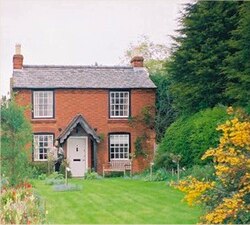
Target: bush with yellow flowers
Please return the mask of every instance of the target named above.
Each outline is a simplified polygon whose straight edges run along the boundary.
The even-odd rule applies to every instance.
[[[194,178],[189,177],[175,185],[176,188],[186,193],[185,198],[190,205],[195,204],[200,204],[204,205],[206,214],[201,217],[201,222],[209,224],[224,224],[228,223],[241,224],[250,224],[250,121],[249,116],[240,110],[235,110],[230,106],[227,111],[231,118],[223,124],[217,127],[217,131],[222,132],[219,145],[215,148],[207,150],[201,159],[212,157],[215,169],[216,181],[200,181]]]

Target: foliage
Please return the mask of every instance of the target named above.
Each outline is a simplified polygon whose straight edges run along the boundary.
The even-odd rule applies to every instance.
[[[31,169],[31,174],[30,178],[34,179],[38,179],[38,177],[42,176],[40,175],[44,176],[42,175],[47,174],[48,170],[47,162],[30,162],[29,165]]]
[[[87,172],[86,174],[85,172],[84,179],[88,180],[101,179],[102,179],[102,176],[98,175],[98,173],[89,169]]]
[[[211,189],[215,186],[215,182],[205,181],[200,181],[195,178],[191,176],[190,176],[185,179],[181,181],[177,184],[178,189],[181,191],[186,193],[186,195],[184,198],[188,203],[189,205],[193,205],[195,201],[195,203],[201,203],[207,199],[201,194],[204,194],[204,192]],[[172,183],[173,186],[177,185],[173,183]]]
[[[133,117],[130,117],[129,120],[130,126],[135,127],[143,125],[144,131],[142,135],[137,137],[134,143],[135,149],[135,151],[132,157],[136,157],[140,156],[147,157],[148,155],[147,153],[148,149],[147,142],[146,144],[148,137],[148,132],[149,128],[150,130],[154,129],[155,123],[155,107],[150,105],[146,106],[144,106],[141,110],[139,114]]]
[[[48,176],[45,180],[45,184],[50,185],[60,184],[64,183],[64,178],[63,174],[61,174],[57,172],[54,172]]]
[[[212,156],[214,164],[216,177],[216,182],[207,181],[209,182],[199,181],[194,178],[181,182],[177,187],[181,190],[187,192],[186,198],[190,204],[197,203],[203,203],[206,207],[206,213],[202,218],[202,222],[212,224],[224,223],[247,224],[250,222],[249,209],[250,211],[250,197],[249,199],[250,187],[250,120],[249,116],[244,114],[241,110],[234,111],[230,106],[228,112],[232,118],[223,124],[218,126],[217,130],[223,132],[217,147],[208,149],[203,156],[202,160]]]
[[[67,166],[69,168],[69,162],[65,159],[64,159],[60,166],[59,173],[60,174],[62,174],[65,179],[65,170]],[[69,169],[69,171],[67,169],[67,177],[70,178],[72,177],[72,173]]]
[[[154,129],[155,123],[155,107],[151,105],[148,105],[143,107],[138,115],[129,118],[129,122],[132,127],[136,127],[138,125],[142,124],[148,129]]]
[[[100,138],[100,142],[103,142],[105,138],[105,134],[103,133],[101,133],[97,136]]]
[[[212,164],[208,164],[206,165],[195,165],[185,171],[185,176],[193,176],[191,177],[198,179],[196,180],[213,181],[215,180],[215,170]]]
[[[168,180],[173,179],[172,174],[168,171],[167,171],[164,169],[157,169],[156,171],[152,172],[152,175],[150,175],[149,171],[143,178],[144,181],[164,181]]]
[[[24,184],[17,186],[19,187],[2,189],[1,192],[1,209],[0,220],[1,224],[38,224],[45,223],[45,208],[43,207],[41,199],[32,192],[31,185],[27,183],[22,183]]]
[[[169,55],[169,50],[167,46],[163,44],[156,44],[149,40],[150,39],[146,36],[142,36],[139,41],[136,42],[138,43],[130,43],[130,45],[126,51],[124,56],[123,63],[128,63],[135,56],[143,56],[145,65],[149,71],[151,73],[152,73],[156,71],[161,70],[166,59]]]
[[[168,77],[169,76],[167,72],[161,70],[150,74],[151,79],[157,87],[156,92],[156,107],[155,124],[156,136],[156,140],[159,144],[162,139],[166,130],[176,118],[177,117],[177,113],[175,109],[173,107],[173,99],[170,93],[169,89],[170,85],[170,81]],[[165,67],[167,67],[168,63],[165,63]]]
[[[223,122],[229,117],[226,113],[226,108],[222,106],[219,106],[212,109],[207,109],[188,117],[186,116],[182,117],[177,120],[167,129],[164,137],[157,151],[155,162],[157,167],[163,167],[171,169],[174,166],[171,162],[170,153],[182,155],[182,159],[180,163],[180,166],[190,167],[196,164],[205,164],[209,161],[202,162],[201,157],[207,149],[211,146],[217,146],[219,139],[219,134],[214,132],[214,127]]]
[[[32,155],[29,147],[28,149],[28,144],[30,144],[32,140],[32,135],[31,126],[27,119],[25,118],[24,113],[25,109],[18,106],[13,96],[12,100],[4,102],[1,106],[1,177],[7,177],[11,186],[17,185],[19,183],[24,181],[29,177],[28,158],[28,154]]]
[[[179,34],[174,40],[176,41],[168,71],[170,75],[171,83],[170,89],[173,99],[175,108],[181,113],[189,114],[194,113],[207,108],[211,108],[215,106],[219,103],[227,105],[230,101],[225,95],[225,90],[227,86],[227,77],[224,72],[225,60],[228,56],[234,54],[234,49],[229,45],[228,41],[232,36],[232,31],[236,29],[239,18],[239,6],[242,2],[234,1],[198,1],[195,3],[188,3],[181,19],[181,28],[178,30]]]
[[[250,84],[250,42],[249,44],[250,37],[250,6],[249,2],[244,2],[240,7],[239,16],[240,14],[240,19],[238,24],[237,29],[232,32],[232,38],[228,42],[230,47],[234,49],[235,53],[233,54],[229,54],[226,60],[226,64],[223,72],[227,75],[228,79],[228,84],[226,90],[226,95],[230,98],[233,103],[234,101],[237,105],[244,106],[250,106],[250,94],[249,90]]]
[[[135,141],[134,144],[135,148],[134,155],[133,155],[135,158],[141,156],[146,157],[147,155],[146,151],[144,147],[145,147],[145,142],[147,138],[146,135],[141,135],[143,136],[138,136]]]

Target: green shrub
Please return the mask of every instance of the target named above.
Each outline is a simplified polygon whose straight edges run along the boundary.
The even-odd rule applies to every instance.
[[[45,179],[45,184],[50,185],[63,184],[64,182],[64,176],[62,174],[55,172],[54,172]]]
[[[158,168],[164,167],[170,169],[174,166],[169,158],[169,153],[178,154],[182,156],[180,163],[181,167],[191,167],[196,164],[200,165],[209,163],[207,161],[202,161],[201,157],[208,148],[213,147],[217,145],[219,141],[219,135],[216,131],[217,125],[222,123],[226,121],[229,117],[226,113],[226,108],[222,106],[219,106],[212,109],[208,109],[199,112],[191,116],[187,117],[181,117],[176,121],[167,129],[164,137],[157,151],[155,163]]]
[[[20,183],[25,181],[30,175],[30,170],[28,167],[28,154],[31,154],[31,149],[29,144],[32,142],[32,134],[31,125],[29,121],[25,118],[24,113],[25,108],[18,106],[13,98],[10,100],[2,102],[0,111],[1,119],[1,125],[0,129],[1,137],[1,177],[7,177],[9,186],[15,186]]]
[[[89,180],[102,179],[102,176],[98,175],[99,174],[89,169],[87,172],[86,174],[85,172],[84,179]]]
[[[69,167],[69,165],[67,161],[65,160],[64,160],[61,165],[59,171],[59,173],[63,175],[64,179],[65,177],[65,167]],[[71,171],[67,171],[67,177],[70,178],[72,177],[72,175]]]
[[[215,173],[214,175],[215,170],[213,165],[211,164],[209,164],[205,165],[195,165],[184,172],[185,176],[191,176],[197,179],[198,180],[211,181],[215,180]]]
[[[39,179],[38,177],[43,174],[47,174],[48,172],[48,166],[47,162],[31,162],[29,163],[31,170],[31,177],[29,178],[35,179]]]
[[[172,174],[164,169],[159,169],[157,170],[150,175],[150,173],[146,173],[148,174],[142,179],[145,181],[165,181],[171,179],[173,179]]]

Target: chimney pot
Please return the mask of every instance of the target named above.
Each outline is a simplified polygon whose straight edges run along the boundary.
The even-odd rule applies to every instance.
[[[16,44],[15,47],[15,54],[17,55],[21,55],[21,44]]]
[[[15,49],[15,55],[13,57],[13,69],[22,69],[23,67],[23,55],[21,53],[21,44],[16,44]]]
[[[133,67],[144,67],[143,63],[144,59],[142,56],[134,56],[131,60],[130,62]]]

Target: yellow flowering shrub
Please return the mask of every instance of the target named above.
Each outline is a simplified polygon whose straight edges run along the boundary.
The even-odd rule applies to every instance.
[[[218,126],[216,129],[222,133],[218,147],[206,151],[202,158],[202,160],[212,156],[215,170],[216,180],[208,182],[199,181],[194,178],[190,177],[176,185],[178,189],[186,193],[185,200],[191,205],[195,203],[197,204],[201,203],[206,206],[206,214],[202,216],[201,221],[208,224],[233,223],[250,223],[250,125],[249,116],[245,115],[241,110],[236,111],[230,106],[226,112],[233,117],[223,124]]]
[[[202,194],[207,190],[212,188],[214,186],[214,182],[204,182],[200,181],[193,177],[189,176],[187,179],[180,181],[177,186],[179,190],[186,193],[186,195],[184,198],[188,203],[189,205],[193,205],[196,203],[201,203],[202,200],[208,200],[203,198]]]

